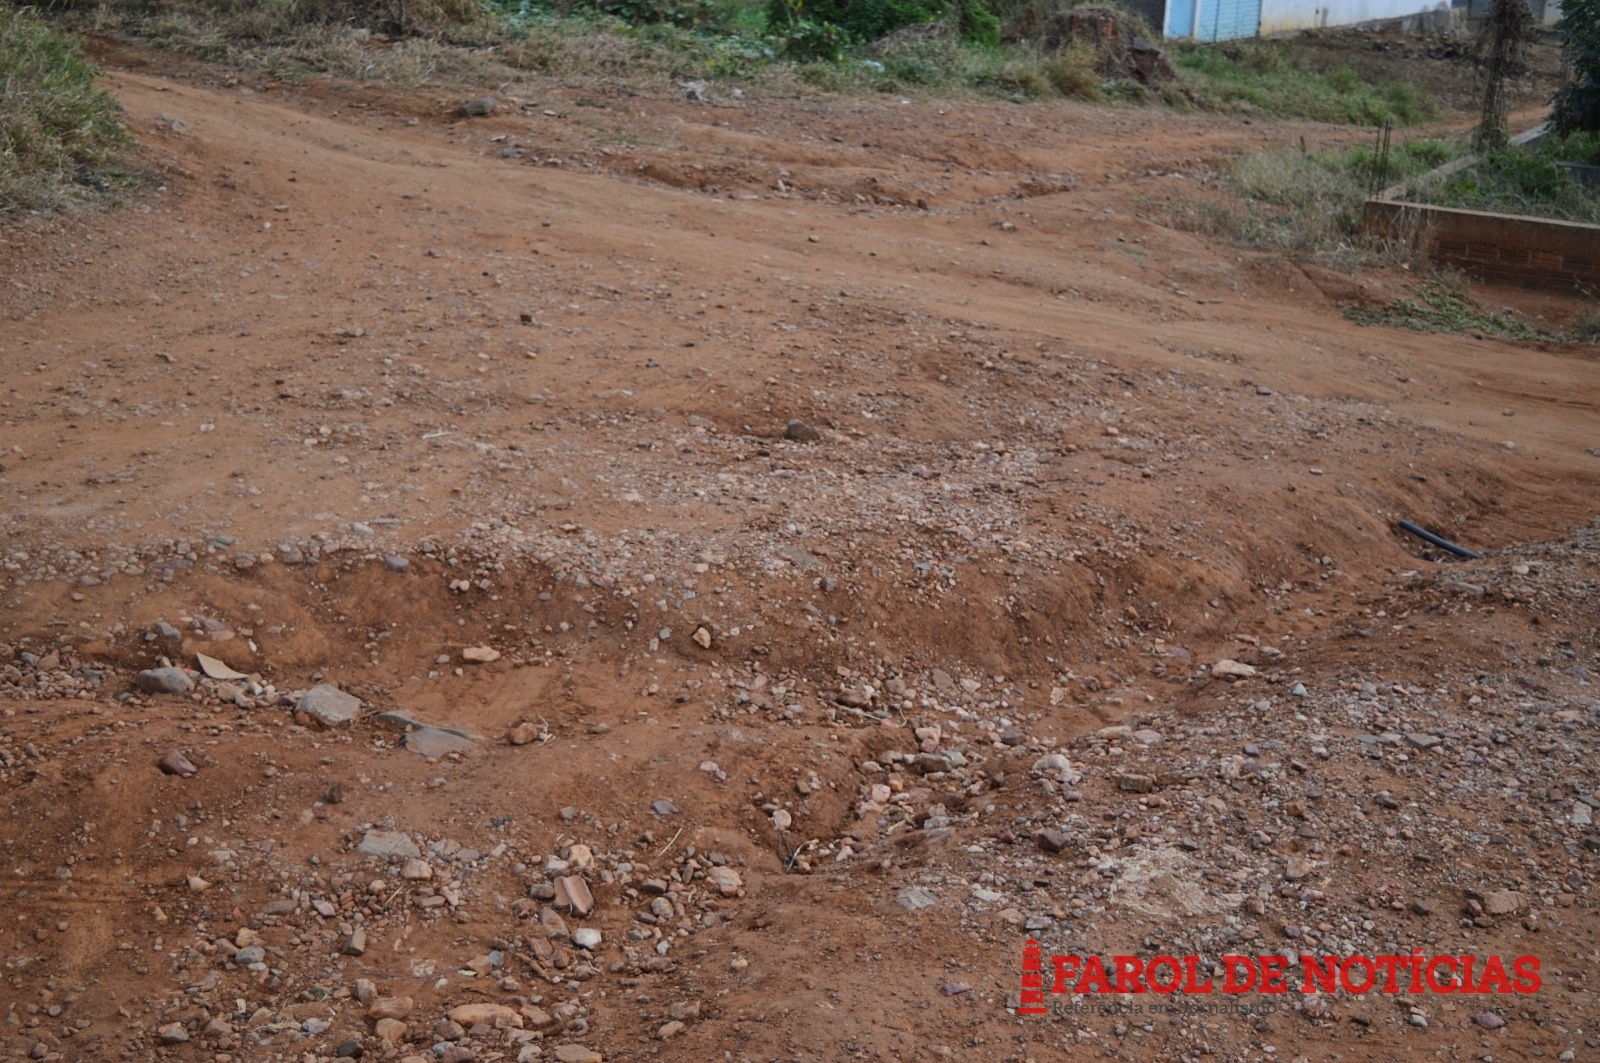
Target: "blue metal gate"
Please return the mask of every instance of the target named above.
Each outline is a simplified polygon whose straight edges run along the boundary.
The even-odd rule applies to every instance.
[[[1201,14],[1202,30],[1200,39],[1209,41],[1258,36],[1260,26],[1261,0],[1211,0],[1203,4]]]
[[[1261,0],[1168,0],[1165,35],[1170,38],[1187,38],[1203,41],[1217,41],[1258,35],[1260,26]]]

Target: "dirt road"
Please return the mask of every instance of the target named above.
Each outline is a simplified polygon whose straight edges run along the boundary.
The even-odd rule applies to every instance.
[[[1074,1051],[1136,1059],[1591,1058],[1596,1047],[1594,877],[1596,590],[1600,365],[1594,350],[1355,326],[1340,309],[1405,290],[1402,270],[1352,278],[1152,224],[1163,198],[1199,195],[1234,154],[1364,134],[1110,108],[714,99],[712,105],[548,91],[467,120],[456,97],[368,87],[279,86],[124,53],[110,81],[165,183],[126,212],[30,222],[0,233],[3,769],[12,905],[1,934],[11,992],[3,1043],[16,1059],[386,1059],[1043,1059]],[[1013,1015],[1026,939],[1054,953],[1537,954],[1545,987],[1529,996],[1349,993],[1239,998],[1277,1011]],[[323,683],[361,698],[359,719],[326,727],[302,694]],[[1488,554],[1454,562],[1394,530],[1406,517]],[[197,770],[168,775],[156,763],[174,748]]]

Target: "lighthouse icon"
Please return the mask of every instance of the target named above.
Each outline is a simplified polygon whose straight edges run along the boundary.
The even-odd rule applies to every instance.
[[[1042,967],[1042,950],[1037,940],[1030,938],[1024,945],[1022,957],[1021,988],[1019,1005],[1016,1012],[1019,1015],[1039,1015],[1049,1013],[1044,1002]]]

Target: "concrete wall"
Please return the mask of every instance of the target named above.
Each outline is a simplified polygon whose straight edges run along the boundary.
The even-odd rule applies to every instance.
[[[1338,26],[1348,26],[1425,16],[1418,28],[1449,28],[1451,5],[1447,0],[1325,0],[1262,0],[1261,19],[1261,35]],[[1438,20],[1438,27],[1429,27],[1427,22]]]

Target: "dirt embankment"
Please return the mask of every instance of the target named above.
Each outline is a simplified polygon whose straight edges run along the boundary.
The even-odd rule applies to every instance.
[[[18,1058],[377,1059],[1042,1058],[1068,1048],[1136,1058],[1373,1058],[1449,1050],[1514,1059],[1593,1052],[1594,999],[1579,958],[1593,950],[1595,573],[1596,363],[1592,351],[1354,326],[1340,306],[1404,290],[1403,273],[1349,279],[1142,221],[1145,204],[1202,186],[1237,152],[1364,134],[1104,108],[572,98],[556,88],[467,121],[442,94],[264,84],[192,70],[121,69],[111,80],[166,184],[127,213],[26,224],[0,235],[4,564],[1,735],[13,917],[1,933],[11,994],[3,1043]],[[1014,1013],[1022,943],[1032,935],[1051,952],[1540,955],[1547,980],[1533,996],[1293,994],[1272,1014]],[[323,729],[301,694],[326,682],[362,699],[356,722]],[[1456,563],[1393,530],[1410,517],[1490,555]],[[200,653],[242,674],[200,675]]]

